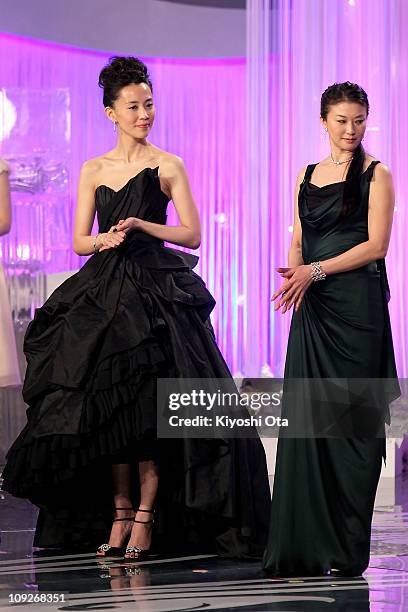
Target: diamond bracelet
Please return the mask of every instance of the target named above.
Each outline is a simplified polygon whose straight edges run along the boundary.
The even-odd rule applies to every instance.
[[[98,233],[94,238],[93,245],[93,249],[94,253],[97,253],[99,250],[100,249],[96,247],[97,240],[100,235],[100,233]]]
[[[326,273],[322,270],[320,262],[311,262],[312,271],[311,272],[311,276],[314,282],[324,280],[326,277]]]

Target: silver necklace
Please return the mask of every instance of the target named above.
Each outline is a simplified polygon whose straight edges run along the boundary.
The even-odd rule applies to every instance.
[[[332,153],[330,153],[330,157],[332,162],[336,165],[338,166],[343,164],[348,163],[353,159],[353,156],[347,160],[341,161],[335,161],[333,158]]]

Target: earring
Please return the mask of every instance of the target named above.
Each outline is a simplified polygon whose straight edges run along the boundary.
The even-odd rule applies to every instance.
[[[113,131],[116,132],[117,132],[117,123],[115,120],[113,123]]]

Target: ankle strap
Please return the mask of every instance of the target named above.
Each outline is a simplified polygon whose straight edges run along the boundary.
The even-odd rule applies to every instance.
[[[152,509],[148,510],[139,508],[135,510],[135,512],[139,512],[152,513],[154,514],[154,509]]]
[[[134,518],[134,513],[132,516],[122,517],[118,517],[113,519],[113,522],[126,521],[132,521]],[[133,508],[125,507],[115,507],[115,512],[118,511],[122,510],[125,511],[130,511],[134,512]]]

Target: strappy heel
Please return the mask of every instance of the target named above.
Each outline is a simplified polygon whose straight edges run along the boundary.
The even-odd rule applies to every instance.
[[[147,559],[150,553],[150,549],[142,549],[137,546],[127,546],[125,552],[124,558],[127,560],[143,561]],[[155,522],[153,518],[151,520],[145,521],[141,521],[134,519],[134,522],[146,525],[151,525]],[[154,510],[147,510],[138,508],[135,512],[135,514],[138,512],[143,512],[147,513],[154,514]],[[133,554],[135,556],[129,557],[125,555]]]
[[[119,547],[113,547],[106,543],[104,543],[97,548],[96,555],[99,557],[123,557],[126,548],[125,544]],[[129,521],[134,521],[134,515],[129,517],[114,518],[112,522]],[[134,511],[133,508],[123,508],[117,507],[114,511],[125,510]],[[125,539],[126,544],[130,537],[130,533]]]

